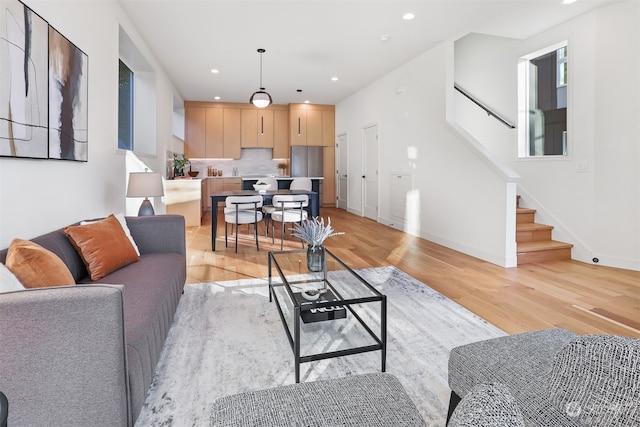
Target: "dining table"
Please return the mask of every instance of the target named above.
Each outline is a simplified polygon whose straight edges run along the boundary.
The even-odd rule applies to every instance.
[[[259,192],[254,190],[237,190],[217,192],[210,195],[212,212],[211,217],[211,238],[212,252],[216,249],[217,228],[218,216],[217,214],[219,202],[225,202],[226,198],[230,196],[241,196],[262,195],[264,204],[269,204],[275,195],[298,195],[305,194],[309,196],[309,205],[307,209],[311,217],[315,217],[319,216],[319,196],[318,192],[302,190],[278,189],[276,190],[267,190]]]

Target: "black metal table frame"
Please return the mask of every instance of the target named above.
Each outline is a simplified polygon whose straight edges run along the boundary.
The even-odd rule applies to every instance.
[[[289,282],[275,259],[274,255],[285,253],[297,253],[306,254],[306,249],[300,250],[269,252],[268,263],[269,298],[270,302],[275,301],[281,320],[294,355],[296,384],[300,382],[300,364],[303,363],[350,355],[379,350],[381,351],[381,371],[386,372],[387,322],[387,297],[378,291],[330,251],[325,249],[328,254],[366,287],[375,294],[375,296],[344,299],[327,278],[326,262],[323,274],[323,280],[339,301],[312,302],[306,305],[305,309],[329,307],[338,305],[345,306],[376,342],[376,344],[329,352],[300,356],[300,347],[301,307],[294,296],[290,285],[303,282]],[[275,291],[272,279],[272,264],[275,266],[283,283],[276,285],[284,287],[294,307],[294,332],[293,337],[288,326],[281,306]],[[353,309],[350,305],[361,304],[371,302],[381,302],[381,308],[380,336],[376,335],[366,323]]]
[[[310,216],[313,217],[319,216],[320,203],[318,193],[313,191],[301,190],[280,189],[278,190],[268,190],[262,194],[257,191],[247,190],[235,190],[218,192],[211,195],[211,223],[212,227],[211,234],[211,243],[212,251],[215,251],[216,247],[218,212],[218,203],[225,201],[226,197],[231,196],[259,195],[263,196],[265,203],[269,203],[274,195],[292,195],[307,194],[309,197],[309,202],[308,211]]]

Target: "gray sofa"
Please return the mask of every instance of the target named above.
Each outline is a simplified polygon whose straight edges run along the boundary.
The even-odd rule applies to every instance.
[[[119,269],[96,281],[91,281],[83,262],[62,229],[31,239],[58,255],[69,268],[78,285],[48,288],[38,288],[0,294],[0,389],[9,399],[8,425],[25,426],[63,425],[68,426],[129,426],[134,424],[142,406],[186,280],[185,217],[174,215],[160,215],[147,217],[127,217],[127,224],[141,254],[139,261]],[[0,261],[4,263],[7,250],[0,252]]]

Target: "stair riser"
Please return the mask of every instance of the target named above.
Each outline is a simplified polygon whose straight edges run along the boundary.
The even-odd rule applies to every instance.
[[[571,259],[571,248],[560,248],[562,249],[545,250],[532,252],[518,253],[517,258],[517,264],[519,265],[531,263],[535,263],[558,260],[564,260]]]
[[[516,242],[521,242],[540,241],[551,240],[552,233],[550,228],[545,230],[525,231],[516,231]]]
[[[533,223],[534,221],[535,213],[531,213],[527,212],[528,213],[517,213],[516,218],[516,224]]]

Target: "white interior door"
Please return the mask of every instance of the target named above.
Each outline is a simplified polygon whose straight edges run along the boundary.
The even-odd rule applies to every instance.
[[[348,190],[347,171],[348,164],[347,163],[347,134],[342,134],[337,136],[336,150],[338,157],[336,164],[337,164],[337,207],[341,209],[347,209],[347,194]]]
[[[363,212],[365,217],[378,221],[378,130],[377,125],[364,128],[363,159],[363,204],[364,208]]]

